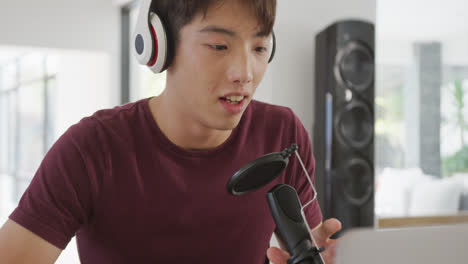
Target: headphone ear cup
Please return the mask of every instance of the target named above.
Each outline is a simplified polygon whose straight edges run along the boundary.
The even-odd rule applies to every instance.
[[[273,59],[275,54],[276,48],[276,38],[273,30],[272,33],[271,42],[271,50],[268,62],[269,64]]]
[[[159,73],[165,70],[168,56],[167,54],[168,50],[167,36],[165,28],[159,16],[155,13],[151,12],[150,15],[150,24],[153,41],[152,45],[154,50],[153,55],[151,59],[147,65],[154,73]]]
[[[153,42],[153,35],[150,28],[149,23],[149,12],[151,1],[143,0],[140,4],[140,8],[134,33],[133,34],[132,48],[132,52],[135,57],[140,64],[147,65],[151,60],[153,56],[154,51]]]

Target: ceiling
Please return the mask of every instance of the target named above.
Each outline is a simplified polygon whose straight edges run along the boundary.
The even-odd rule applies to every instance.
[[[376,42],[377,60],[382,63],[397,64],[410,64],[413,56],[413,44],[417,42],[437,42],[441,43],[443,62],[447,64],[468,65],[468,0],[377,0],[376,25]]]

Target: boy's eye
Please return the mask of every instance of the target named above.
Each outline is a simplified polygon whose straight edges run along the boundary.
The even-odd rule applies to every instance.
[[[227,48],[227,46],[225,45],[211,45],[212,48],[216,50],[226,50]]]
[[[218,51],[227,50],[228,47],[225,45],[210,45],[211,47],[212,48]],[[259,46],[261,47],[257,47],[256,46],[255,51],[260,53],[268,51],[266,47],[263,47]]]

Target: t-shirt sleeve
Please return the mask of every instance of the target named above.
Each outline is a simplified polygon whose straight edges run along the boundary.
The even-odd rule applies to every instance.
[[[315,161],[312,149],[311,142],[309,135],[297,116],[292,112],[294,123],[295,136],[292,143],[296,143],[299,147],[298,151],[302,161],[314,185],[315,185],[314,175]],[[300,199],[302,205],[304,205],[313,199],[314,195],[314,191],[296,155],[294,153],[290,158],[292,171],[291,184],[296,190]],[[316,199],[305,208],[305,214],[309,227],[312,229],[322,222],[322,213],[317,199]]]
[[[83,129],[76,125],[68,129],[57,141],[47,153],[31,182],[21,198],[17,207],[9,217],[12,220],[59,248],[64,249],[80,227],[87,222],[91,211],[91,202],[92,198],[91,189],[87,166],[80,150],[77,146],[73,136],[77,130]]]

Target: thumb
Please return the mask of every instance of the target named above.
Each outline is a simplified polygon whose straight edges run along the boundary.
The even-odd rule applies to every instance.
[[[341,230],[341,223],[338,219],[334,218],[330,218],[325,221],[321,224],[319,228],[313,231],[315,237],[319,240],[325,242],[334,234],[340,230]]]
[[[289,253],[283,250],[276,247],[270,247],[267,251],[267,256],[270,261],[274,264],[286,264],[288,260],[290,257]]]

